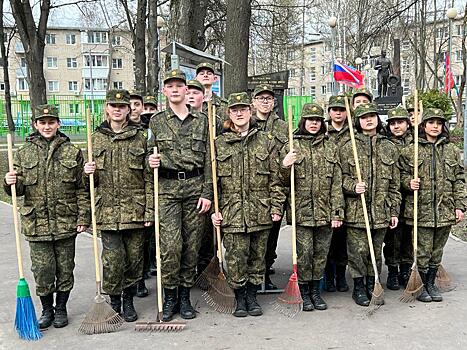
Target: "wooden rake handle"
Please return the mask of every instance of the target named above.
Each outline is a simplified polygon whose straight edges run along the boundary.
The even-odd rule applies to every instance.
[[[379,283],[379,275],[377,267],[370,227],[367,207],[366,203],[365,194],[361,193],[360,195],[362,204],[364,217],[367,236],[368,244],[369,244],[370,254],[375,275],[375,281]],[[353,126],[351,113],[349,103],[347,95],[345,98],[346,114],[347,114],[349,130],[350,134],[353,153],[353,157],[355,162],[356,172],[358,182],[362,182],[361,170],[360,168],[357,149],[355,140],[355,136]]]
[[[419,117],[420,111],[423,107],[422,102],[418,100],[418,90],[416,89],[414,93],[414,173],[414,179],[418,179],[419,154],[418,155],[419,137],[418,133],[419,125]],[[416,265],[418,246],[417,248],[418,240],[418,190],[414,190],[414,200],[413,215],[414,219],[413,224],[414,224],[413,231],[413,242],[414,262]]]
[[[16,246],[16,250],[17,256],[19,277],[20,279],[24,278],[24,274],[22,256],[22,251],[20,237],[20,231],[18,215],[17,209],[18,207],[17,203],[16,184],[11,185],[11,189],[12,205],[14,226]],[[9,172],[14,172],[13,155],[13,150],[12,135],[8,132],[7,136],[8,158]]]
[[[163,305],[162,300],[162,287],[161,264],[160,241],[160,230],[159,207],[159,169],[157,166],[154,170],[154,208],[155,224],[154,222],[155,229],[156,263],[156,267],[157,273],[156,277],[157,291],[157,300],[158,312],[161,313]],[[158,154],[157,147],[154,147],[153,152],[154,156]]]
[[[294,164],[292,164],[290,174],[290,203],[291,207],[292,227],[292,254],[294,270],[297,263],[297,254],[296,231],[296,216],[295,193],[295,177]],[[292,151],[293,149],[293,118],[292,105],[288,105],[288,130],[289,146],[289,150]]]

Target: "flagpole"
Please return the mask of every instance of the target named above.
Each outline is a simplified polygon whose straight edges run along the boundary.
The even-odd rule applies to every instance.
[[[331,41],[332,61],[331,67],[332,81],[332,94],[337,96],[338,92],[336,81],[334,75],[335,54],[335,28],[337,25],[337,19],[334,15],[328,19],[328,23],[331,29]]]
[[[452,54],[451,55],[452,45],[452,23],[455,18],[456,18],[457,14],[457,9],[455,8],[449,8],[446,12],[446,16],[448,17],[449,25],[449,35],[448,48],[449,66],[450,68],[450,62]],[[449,100],[451,97],[451,91],[450,84],[451,86],[450,80],[449,80],[449,81],[448,94]],[[448,73],[447,69],[447,64],[445,64],[445,75],[446,77]],[[451,76],[451,71],[449,73]],[[450,77],[449,75],[448,80]]]

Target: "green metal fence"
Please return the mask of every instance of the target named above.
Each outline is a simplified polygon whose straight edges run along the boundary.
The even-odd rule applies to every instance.
[[[314,100],[312,96],[284,96],[284,112],[285,118],[287,121],[288,111],[288,106],[292,104],[293,124],[294,128],[298,127],[298,123],[300,118],[301,109],[305,103],[310,103],[314,102]]]

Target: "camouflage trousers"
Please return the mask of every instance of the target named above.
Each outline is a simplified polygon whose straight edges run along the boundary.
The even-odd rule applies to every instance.
[[[265,255],[269,229],[256,232],[248,233],[229,233],[224,235],[223,241],[226,251],[225,256],[225,260],[227,268],[227,280],[232,289],[237,289],[243,287],[248,281],[254,285],[259,285],[263,282],[263,278],[265,273]]]
[[[371,259],[369,246],[367,238],[366,229],[362,228],[347,227],[348,264],[350,273],[352,278],[356,278],[366,276],[375,276]],[[379,273],[381,273],[382,263],[382,247],[386,231],[386,229],[372,229],[371,232],[377,268]]]
[[[332,229],[332,237],[331,241],[328,255],[327,260],[328,258],[327,264],[332,263],[338,266],[346,266],[348,262],[347,251],[347,227],[343,225],[338,228]]]
[[[54,241],[29,241],[30,255],[32,263],[32,269],[36,285],[36,294],[39,296],[46,296],[58,291],[65,292],[72,290],[74,283],[74,276],[73,272],[75,265],[75,246],[76,236]]]
[[[130,229],[132,230],[110,231],[101,230],[102,246],[103,244],[102,254],[103,276],[103,290],[110,295],[120,295],[123,289],[130,287],[141,279],[143,271],[143,259],[144,229]]]
[[[273,222],[272,228],[270,229],[267,243],[267,248],[265,258],[266,265],[266,269],[267,269],[271,268],[275,261],[277,257],[276,251],[278,242],[279,234],[281,226],[282,220],[281,220],[277,222]]]
[[[418,227],[418,244],[417,259],[418,269],[426,273],[429,267],[437,267],[441,264],[444,246],[446,245],[451,230],[451,226],[447,226],[438,228]]]
[[[300,283],[305,283],[314,280],[320,280],[323,274],[331,242],[332,230],[330,226],[308,227],[297,225],[297,258],[298,278]]]
[[[384,243],[383,252],[386,265],[396,267],[400,264],[413,264],[413,253],[412,232],[412,228],[404,223],[399,222],[398,226],[392,230],[388,228],[385,236]]]
[[[196,276],[196,268],[198,260],[198,254],[205,229],[206,215],[200,214],[197,205],[204,181],[204,177],[197,177],[185,180],[160,179],[159,200],[161,260],[162,283],[165,288],[172,289],[176,288],[180,285],[191,288],[194,284]]]

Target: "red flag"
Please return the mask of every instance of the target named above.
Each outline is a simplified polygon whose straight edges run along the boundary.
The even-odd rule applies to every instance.
[[[333,72],[335,81],[340,83],[346,85],[356,88],[360,88],[364,86],[364,75],[358,70],[353,67],[343,64],[339,62],[334,62]]]
[[[444,89],[446,94],[450,93],[449,92],[454,86],[455,85],[451,67],[450,62],[450,57],[448,53],[445,53],[445,72]]]

